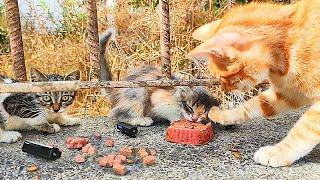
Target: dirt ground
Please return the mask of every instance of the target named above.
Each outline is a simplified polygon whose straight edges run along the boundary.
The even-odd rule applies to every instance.
[[[18,142],[14,144],[0,144],[0,180],[5,179],[106,179],[199,179],[316,179],[320,179],[320,149],[318,145],[310,154],[290,167],[274,168],[262,166],[255,163],[252,158],[254,153],[259,147],[272,144],[282,139],[300,116],[302,112],[297,112],[284,115],[271,120],[261,119],[257,119],[245,124],[232,129],[225,129],[215,126],[215,139],[207,145],[201,146],[178,145],[167,142],[164,138],[166,127],[165,125],[158,125],[146,128],[140,127],[138,136],[135,138],[129,138],[121,134],[115,130],[114,123],[106,118],[87,119],[81,126],[64,128],[59,133],[52,135],[46,135],[35,132],[24,133],[24,139]],[[123,177],[114,175],[110,169],[98,167],[98,157],[105,154],[118,151],[120,147],[131,145],[138,147],[149,147],[154,148],[158,151],[157,164],[153,166],[145,167],[139,163],[129,166],[130,173]],[[55,161],[48,161],[28,155],[20,150],[24,140],[30,140],[40,142],[46,144],[56,144],[63,149],[62,157]],[[74,157],[79,151],[66,149],[64,141],[67,136],[88,136],[94,146],[98,147],[98,154],[94,157],[89,158],[84,164],[75,164]],[[116,142],[114,148],[107,148],[103,146],[103,140],[109,136],[113,137]],[[31,164],[36,164],[38,168],[37,172],[31,172],[27,171],[27,166]],[[99,132],[103,136],[101,141],[94,140],[92,136],[94,132]],[[240,158],[235,157],[230,150],[235,147],[240,151]]]

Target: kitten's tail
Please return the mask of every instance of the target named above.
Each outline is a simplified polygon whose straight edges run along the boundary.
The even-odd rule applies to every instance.
[[[109,28],[100,36],[99,40],[100,52],[100,64],[101,68],[100,73],[100,79],[104,81],[108,81],[112,80],[112,76],[108,59],[105,57],[106,49],[108,43],[112,38],[114,41],[115,37],[116,31],[114,28]]]
[[[100,73],[100,80],[105,81],[110,81],[112,80],[112,76],[109,63],[108,58],[105,57],[106,49],[108,43],[111,39],[113,40],[115,39],[116,31],[114,28],[108,28],[99,38],[100,56],[100,68],[101,66]],[[101,93],[104,97],[109,98],[110,98],[111,89],[109,88],[102,88],[101,91]]]

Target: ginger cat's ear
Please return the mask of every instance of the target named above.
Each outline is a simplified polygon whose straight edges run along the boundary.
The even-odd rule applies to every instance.
[[[210,38],[215,35],[216,30],[220,24],[221,23],[221,19],[220,19],[204,25],[195,30],[192,34],[192,37],[197,40],[204,41],[208,40]]]
[[[210,38],[206,41],[204,42],[188,53],[186,57],[190,59],[205,59],[209,61],[212,61],[219,66],[222,67],[228,64],[228,60],[233,59],[233,57],[229,57],[230,55],[231,54],[226,51],[230,48],[236,49],[236,50],[240,51],[244,51],[250,48],[253,44],[255,42],[261,39],[261,38],[249,36],[240,33],[232,32],[229,32],[225,33],[221,33]]]

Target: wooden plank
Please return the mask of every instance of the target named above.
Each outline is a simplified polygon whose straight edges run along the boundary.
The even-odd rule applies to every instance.
[[[66,91],[73,91],[81,89],[100,88],[128,88],[151,87],[160,87],[183,86],[213,86],[221,84],[217,81],[206,79],[198,79],[196,80],[188,80],[184,81],[174,80],[166,80],[144,81],[99,81],[95,82],[87,81],[67,81],[45,82],[16,83],[6,84],[0,84],[0,93],[10,92],[13,93],[20,93],[39,92],[43,92]]]

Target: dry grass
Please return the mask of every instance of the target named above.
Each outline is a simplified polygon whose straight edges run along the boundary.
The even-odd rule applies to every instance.
[[[160,60],[159,23],[158,10],[151,7],[132,8],[125,0],[117,0],[118,4],[115,11],[116,25],[118,31],[118,35],[116,41],[110,43],[108,50],[108,58],[112,67],[113,77],[115,80],[120,79],[126,74],[127,70],[142,64],[159,64]],[[84,28],[85,30],[85,18],[79,19],[73,17],[71,12],[67,22],[74,28],[65,33],[55,35],[41,28],[41,33],[37,32],[31,27],[27,27],[23,35],[26,64],[28,73],[31,66],[37,68],[45,73],[66,73],[76,69],[81,70],[82,80],[90,80],[88,73],[90,71],[88,55],[86,49]],[[171,2],[170,7],[171,28],[172,64],[173,71],[186,74],[189,79],[192,75],[192,69],[191,62],[184,58],[185,54],[196,45],[191,36],[192,31],[197,27],[204,23],[212,20],[224,11],[224,6],[219,9],[214,9],[213,0],[206,4],[199,0],[176,0]],[[87,116],[99,116],[107,114],[109,107],[108,103],[100,94],[98,90],[93,89],[80,91],[77,99],[72,108],[72,112],[78,115]],[[12,61],[10,56],[6,55],[0,55],[0,73],[12,76]],[[99,6],[98,14],[99,18],[99,32],[103,32],[108,26],[105,16],[109,13],[113,13],[109,9]],[[201,68],[200,74],[205,75],[208,74]],[[36,21],[41,24],[40,20],[36,18]],[[37,11],[30,14],[36,15]]]

